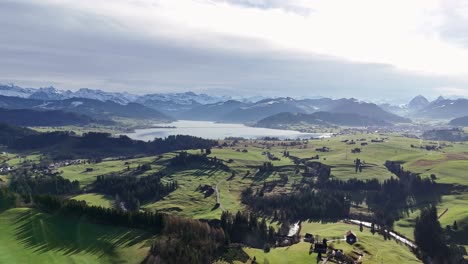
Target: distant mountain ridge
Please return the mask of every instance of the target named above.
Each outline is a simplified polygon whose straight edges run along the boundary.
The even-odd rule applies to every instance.
[[[333,126],[337,125],[340,126],[353,126],[357,127],[366,126],[386,126],[391,125],[391,123],[351,113],[341,113],[321,112],[317,112],[310,114],[285,112],[264,118],[256,123],[256,126],[270,128],[282,128],[293,125],[299,125],[303,124],[310,125]]]
[[[98,100],[82,98],[75,98],[60,100],[46,100],[32,99],[16,97],[0,96],[0,108],[11,109],[49,110],[60,110],[66,112],[76,113],[88,116],[100,120],[116,117],[144,119],[149,119],[163,121],[172,121],[174,119],[158,111],[136,103],[129,103],[125,105],[120,104],[110,101],[103,102]]]
[[[100,122],[96,120],[84,115],[75,113],[65,112],[58,110],[44,111],[40,111],[28,109],[0,109],[0,123],[4,123],[12,125],[21,126],[55,126],[78,125],[86,125],[93,122]],[[105,124],[109,124],[110,121],[106,121]]]

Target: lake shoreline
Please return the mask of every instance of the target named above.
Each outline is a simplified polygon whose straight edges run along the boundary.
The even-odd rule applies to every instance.
[[[162,138],[171,135],[188,135],[218,140],[233,137],[249,139],[258,139],[266,137],[284,139],[312,139],[327,138],[332,136],[332,133],[306,133],[298,131],[264,128],[249,126],[243,124],[229,123],[223,123],[212,121],[179,120],[174,122],[161,124],[152,124],[150,128],[135,129],[134,133],[127,133],[124,135],[136,140],[152,140],[155,138]]]

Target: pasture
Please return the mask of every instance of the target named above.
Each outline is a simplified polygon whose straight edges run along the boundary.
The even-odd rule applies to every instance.
[[[116,263],[127,264],[140,263],[145,257],[148,251],[147,241],[152,237],[143,231],[117,227],[92,224],[83,219],[67,218],[45,214],[33,209],[21,208],[11,209],[0,213],[0,263],[33,263],[42,264],[83,263],[87,264],[98,263]]]

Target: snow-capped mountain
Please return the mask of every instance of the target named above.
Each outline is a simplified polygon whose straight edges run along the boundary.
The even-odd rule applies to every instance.
[[[82,88],[77,91],[73,93],[73,97],[93,99],[101,101],[112,101],[121,104],[127,104],[131,102],[135,102],[138,98],[139,96],[125,92],[121,93],[117,92],[107,92],[97,89]]]
[[[205,94],[197,94],[193,92],[186,92],[184,93],[165,93],[149,94],[141,96],[137,99],[137,102],[142,103],[149,101],[168,102],[172,102],[176,104],[183,105],[190,105],[195,103],[202,104],[211,104],[229,100],[232,99],[228,96],[212,96]]]
[[[45,100],[60,100],[67,99],[73,97],[73,93],[69,90],[63,91],[65,90],[59,90],[51,86],[50,87],[40,88],[35,90],[28,98],[32,99]]]
[[[418,95],[405,104],[393,104],[387,103],[379,104],[380,107],[389,112],[399,115],[404,116],[408,116],[413,114],[423,109],[429,105],[430,103],[427,98],[421,95]]]
[[[106,92],[98,89],[82,88],[76,91],[62,90],[53,87],[33,88],[23,88],[13,85],[0,85],[0,95],[34,99],[43,100],[63,100],[73,98],[81,98],[92,99],[102,101],[110,101],[122,104],[127,104],[133,102],[150,105],[161,104],[187,105],[210,104],[227,101],[232,98],[229,96],[213,96],[205,94],[197,94],[193,92],[177,93],[159,93],[143,95],[142,96],[131,94],[127,92]]]
[[[1,85],[0,83],[0,95],[17,97],[24,98],[28,98],[33,92],[34,94],[35,89],[31,88],[23,88],[12,84],[8,85]]]
[[[49,87],[45,88],[39,88],[32,94],[28,98],[34,99],[47,100],[63,100],[73,98],[82,98],[98,100],[103,102],[110,101],[121,104],[127,104],[136,100],[138,96],[127,93],[119,93],[107,92],[97,89],[82,88],[77,91],[73,92],[69,90],[59,90],[53,87]]]

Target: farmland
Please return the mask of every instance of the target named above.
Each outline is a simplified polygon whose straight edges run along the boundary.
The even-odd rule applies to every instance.
[[[192,163],[186,166],[174,166],[169,162],[180,152],[171,152],[156,156],[145,156],[126,159],[104,159],[98,162],[88,162],[61,167],[57,170],[64,179],[79,180],[83,193],[71,196],[72,199],[85,201],[90,205],[111,208],[115,207],[115,197],[86,191],[99,175],[126,175],[144,164],[150,164],[151,168],[133,175],[143,177],[159,172],[163,173],[162,182],[177,182],[178,188],[162,199],[141,204],[140,211],[161,212],[196,219],[219,219],[224,209],[231,212],[249,211],[249,207],[241,201],[242,193],[246,188],[259,189],[269,183],[275,183],[270,194],[286,194],[294,191],[303,178],[302,173],[297,173],[294,158],[313,160],[330,166],[332,178],[346,180],[355,178],[364,180],[377,178],[380,182],[397,177],[384,166],[385,160],[400,162],[405,169],[419,174],[424,178],[430,178],[433,173],[436,177],[435,182],[456,187],[452,191],[443,194],[437,206],[440,212],[449,209],[440,219],[443,228],[457,221],[459,228],[450,232],[451,241],[468,248],[468,213],[466,209],[468,205],[468,179],[463,173],[468,167],[467,159],[468,145],[457,143],[423,141],[394,134],[353,134],[306,141],[265,141],[261,140],[219,141],[220,147],[213,148],[208,156],[222,161],[229,169],[221,168],[199,163]],[[367,228],[361,233],[357,227],[337,221],[328,223],[310,222],[303,222],[300,234],[310,233],[325,238],[341,237],[349,230],[355,231],[361,240],[353,247],[341,241],[332,242],[333,247],[342,249],[350,256],[357,252],[366,252],[363,258],[363,263],[385,263],[396,261],[403,263],[420,263],[405,245],[398,244],[392,240],[388,241],[378,234],[372,235]],[[261,249],[245,247],[244,250],[251,258],[255,257],[261,263],[297,263],[314,261],[316,254],[309,255],[310,244],[303,242],[291,246],[274,248],[267,254]],[[67,262],[76,257],[81,263],[113,262],[118,256],[143,251],[144,240],[138,242],[139,248],[122,246],[131,242],[120,240],[117,247],[112,239],[99,254],[91,254],[84,250],[56,258]],[[419,210],[424,204],[411,207],[408,214],[394,224],[394,230],[413,240],[414,219],[419,215]],[[351,213],[369,215],[366,203],[352,205]],[[2,213],[4,219],[10,221],[23,209],[16,209]],[[219,192],[219,205],[215,193],[207,195],[199,188],[205,186],[210,186]],[[275,170],[260,173],[259,167],[270,161]],[[20,166],[22,161],[10,154],[5,162]],[[33,161],[41,159],[39,153],[27,153],[25,158]],[[442,146],[439,150],[428,150],[420,146],[438,144]],[[33,223],[40,222],[46,217],[36,212],[34,218]],[[356,171],[355,160],[359,159],[363,162],[362,171]],[[53,256],[60,253],[62,249],[51,249],[46,251]],[[199,155],[201,150],[187,150],[190,154]],[[12,247],[22,247],[21,242],[10,243]],[[35,250],[24,256],[34,258]],[[279,223],[270,221],[271,226],[278,227]],[[95,227],[91,224],[79,224],[91,228]],[[15,232],[4,226],[5,232]],[[354,148],[359,148],[360,152],[352,153]],[[15,240],[14,236],[10,235],[7,239]],[[56,243],[45,241],[47,245]],[[283,155],[288,152],[289,158]]]

